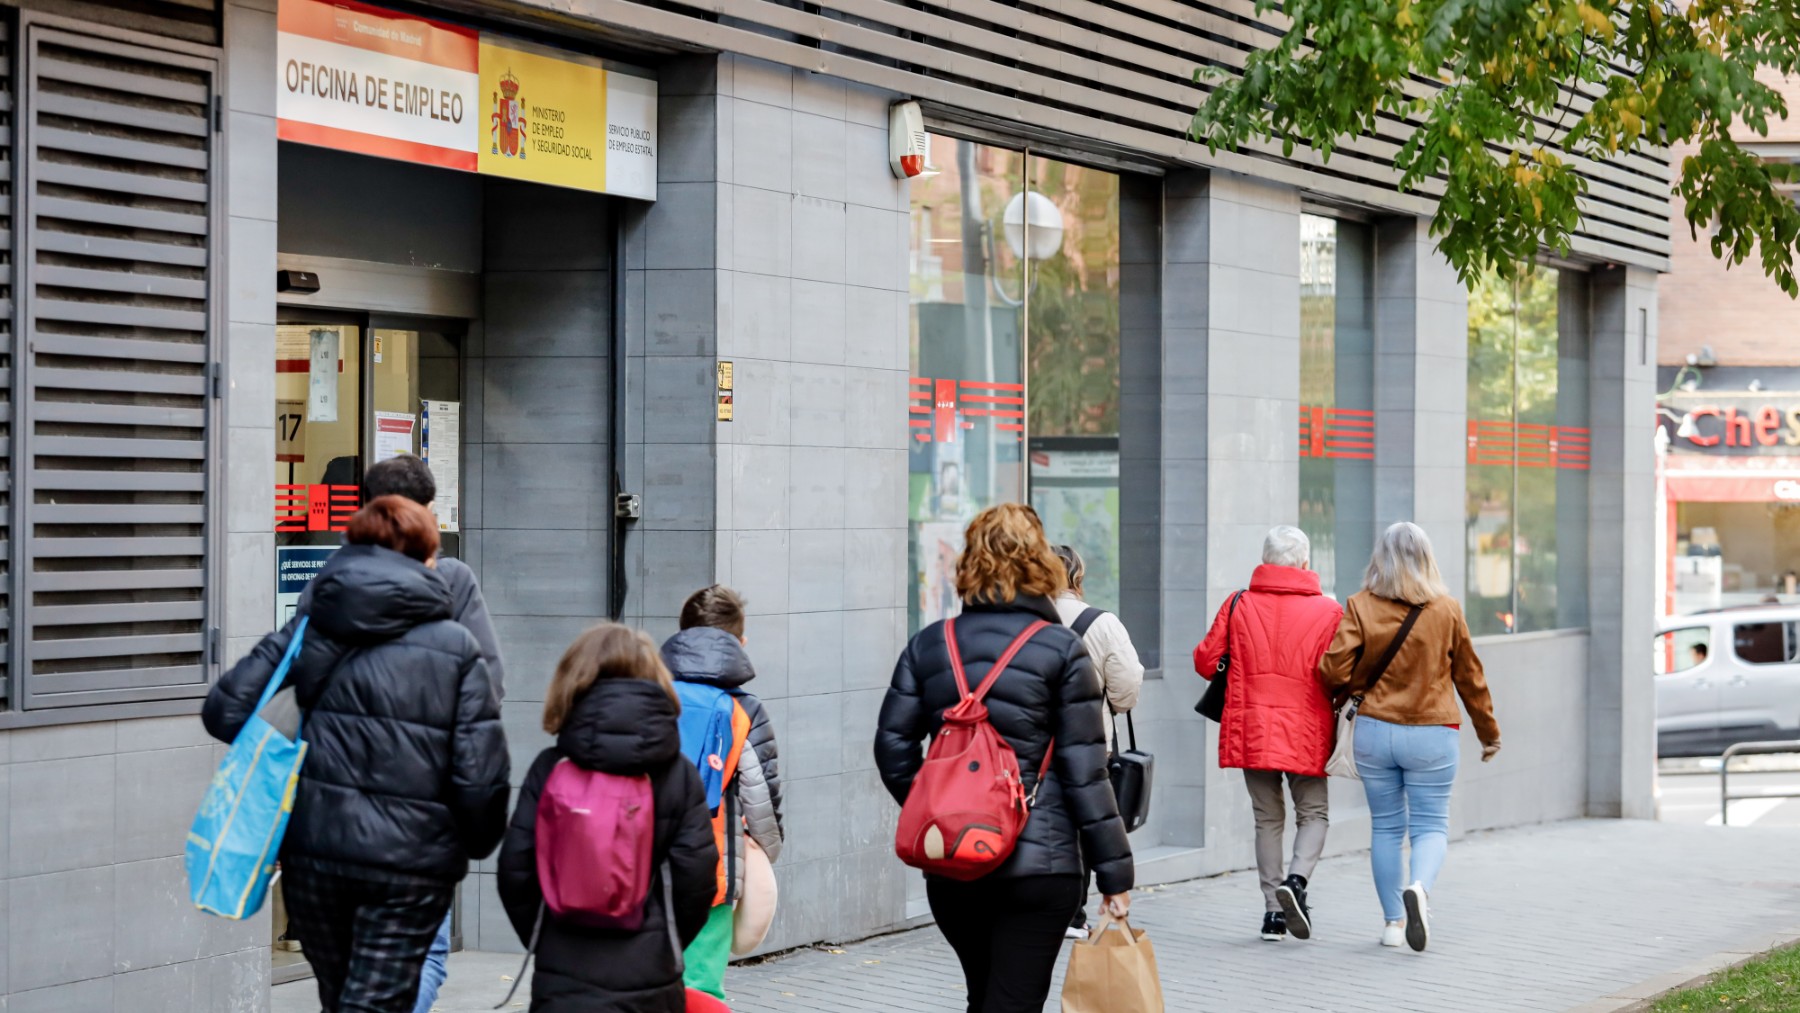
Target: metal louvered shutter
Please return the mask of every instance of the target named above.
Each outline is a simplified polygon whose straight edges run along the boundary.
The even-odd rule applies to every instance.
[[[67,31],[30,21],[21,28],[19,104],[19,332],[28,344],[17,358],[15,500],[17,599],[13,658],[20,700],[26,709],[171,699],[204,695],[212,649],[209,545],[214,516],[210,492],[217,396],[212,315],[217,280],[208,242],[216,231],[215,64],[212,60]]]
[[[13,41],[9,25],[0,20],[0,707],[4,706],[12,692],[10,646],[12,567],[8,525],[11,514],[12,486],[11,453],[13,352],[13,165]]]

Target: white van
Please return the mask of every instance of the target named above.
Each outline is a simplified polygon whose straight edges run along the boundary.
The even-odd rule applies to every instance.
[[[1715,755],[1731,744],[1747,741],[1800,738],[1800,605],[1762,604],[1665,617],[1658,622],[1653,665],[1656,676],[1656,721],[1659,756]]]

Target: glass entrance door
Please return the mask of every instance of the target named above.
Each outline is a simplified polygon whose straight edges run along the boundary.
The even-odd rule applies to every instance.
[[[362,480],[369,465],[402,454],[419,455],[430,465],[438,490],[434,509],[439,521],[444,556],[461,556],[462,484],[462,341],[467,329],[463,321],[281,308],[276,330],[275,465],[276,604],[273,627],[291,620],[308,583],[340,544],[345,523],[362,504]],[[301,944],[285,938],[287,918],[279,878],[272,889],[272,977],[276,984],[311,976]],[[460,889],[452,931],[453,947],[461,947]]]
[[[460,557],[463,504],[461,475],[462,415],[461,322],[428,322],[376,317],[371,319],[369,461],[380,461],[399,453],[417,454],[429,463],[438,489],[434,509],[439,521],[443,555]]]

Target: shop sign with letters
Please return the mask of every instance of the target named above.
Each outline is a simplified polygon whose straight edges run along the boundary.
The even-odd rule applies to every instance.
[[[438,21],[343,0],[281,0],[278,17],[278,134],[281,139],[358,153],[622,196],[655,200],[657,91],[655,80],[597,59]]]

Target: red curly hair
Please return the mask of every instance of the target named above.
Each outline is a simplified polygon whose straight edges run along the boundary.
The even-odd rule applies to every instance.
[[[971,521],[965,533],[965,548],[957,562],[956,590],[963,599],[1008,603],[1022,596],[1052,597],[1067,586],[1066,569],[1049,545],[1040,518],[1031,506],[1015,503],[1002,503],[984,510]]]
[[[350,544],[382,546],[404,554],[420,562],[426,562],[436,555],[440,546],[438,524],[432,513],[422,505],[400,495],[384,495],[376,498],[360,509],[349,519],[345,531],[345,541]]]

